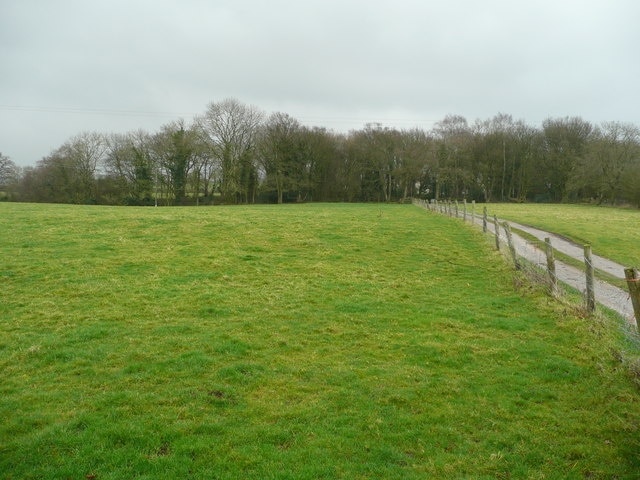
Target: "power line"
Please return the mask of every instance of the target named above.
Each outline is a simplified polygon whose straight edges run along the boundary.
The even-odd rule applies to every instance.
[[[103,115],[110,116],[155,117],[169,117],[192,116],[196,115],[195,113],[156,111],[127,110],[88,108],[68,107],[35,106],[31,105],[0,105],[0,110],[8,111],[29,112],[56,113],[81,114]]]
[[[80,114],[115,116],[146,117],[176,117],[195,116],[200,113],[187,112],[151,111],[92,108],[26,105],[0,105],[0,110],[22,112],[51,113]],[[374,118],[362,116],[324,116],[312,115],[306,116],[302,116],[296,117],[299,121],[313,123],[322,122],[333,123],[369,123],[417,125],[424,124],[432,124],[439,120],[427,119],[388,117],[378,118]]]

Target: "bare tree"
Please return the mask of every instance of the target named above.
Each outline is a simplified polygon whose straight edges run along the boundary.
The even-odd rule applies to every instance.
[[[0,187],[6,187],[10,182],[15,181],[16,177],[18,173],[18,168],[14,162],[7,156],[3,155],[0,151]]]
[[[13,188],[18,183],[20,169],[17,166],[9,157],[4,155],[0,151],[0,200],[4,198],[5,199],[10,197],[9,189]]]
[[[152,204],[155,194],[155,168],[151,152],[151,136],[142,129],[125,134],[114,134],[107,138],[108,151],[106,157],[106,169],[108,174],[113,177],[120,187],[124,203],[136,205],[145,205]]]
[[[586,153],[588,142],[593,130],[592,124],[578,117],[568,117],[557,119],[548,119],[543,122],[544,146],[543,168],[539,169],[543,177],[544,186],[547,190],[551,200],[558,201],[566,199],[568,182],[570,175],[576,164]]]
[[[104,172],[104,162],[106,150],[106,143],[103,135],[96,132],[83,132],[71,138],[39,163],[39,167],[50,181],[46,183],[50,188],[53,201],[76,203],[97,203],[99,194],[96,179],[98,175]]]
[[[188,186],[195,196],[196,205],[200,205],[201,197],[207,203],[213,203],[213,197],[218,173],[214,159],[211,150],[208,146],[199,129],[195,127],[194,131],[193,158],[193,165],[188,177]]]
[[[203,135],[207,139],[214,156],[219,163],[221,176],[220,187],[223,200],[230,203],[249,202],[254,201],[258,180],[255,162],[255,153],[258,131],[264,117],[263,112],[255,107],[244,105],[234,99],[227,99],[217,103],[210,103],[204,115],[198,117],[196,121]]]
[[[275,190],[278,204],[283,203],[284,192],[298,189],[303,179],[302,171],[304,167],[301,151],[301,126],[297,120],[285,113],[273,113],[261,130],[258,145],[258,160],[263,172],[265,188]]]
[[[634,125],[617,122],[606,122],[594,129],[584,155],[578,158],[567,183],[569,191],[578,198],[595,197],[599,203],[604,202],[614,204],[622,199],[628,192],[625,187],[627,178],[634,175],[636,165],[640,160],[640,129]]]
[[[358,167],[360,180],[360,196],[362,200],[369,201],[374,200],[390,202],[398,185],[398,180],[396,176],[397,170],[400,160],[399,154],[400,146],[400,134],[397,130],[388,128],[376,123],[370,123],[362,130],[351,133],[348,140],[348,154]]]
[[[495,198],[501,201],[523,201],[526,197],[530,171],[530,165],[534,155],[540,152],[536,148],[539,143],[539,136],[537,130],[527,126],[523,120],[514,120],[511,115],[500,113],[490,119],[476,122],[473,129],[474,142],[471,169],[476,185],[480,190],[485,201],[490,201]]]
[[[301,198],[319,201],[334,201],[350,198],[344,192],[349,189],[349,185],[354,185],[355,190],[359,188],[359,181],[351,177],[344,153],[344,147],[346,140],[346,136],[318,127],[303,127],[300,133],[303,154],[304,174],[303,183],[299,186]]]
[[[441,121],[436,123],[433,130],[437,145],[438,163],[435,190],[435,198],[439,200],[441,196],[453,198],[461,198],[468,188],[472,181],[469,165],[472,154],[472,133],[465,117],[458,115],[448,115]]]
[[[416,128],[416,129],[401,131],[399,140],[400,144],[397,158],[398,162],[394,174],[398,178],[402,192],[401,200],[405,201],[407,197],[419,193],[421,176],[425,170],[425,167],[430,166],[432,145],[432,141],[424,131]]]
[[[167,189],[164,193],[165,199],[169,204],[172,200],[177,204],[183,203],[187,194],[188,178],[196,163],[197,158],[196,151],[198,139],[198,134],[195,129],[186,127],[183,119],[166,124],[153,138],[151,149],[160,180]]]

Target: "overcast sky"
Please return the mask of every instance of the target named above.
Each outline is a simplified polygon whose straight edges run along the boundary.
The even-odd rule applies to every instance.
[[[32,165],[73,136],[84,131],[125,132],[142,128],[152,132],[170,121],[203,113],[210,102],[232,97],[270,112],[284,111],[304,123],[346,132],[372,121],[399,128],[421,127],[427,130],[449,113],[463,115],[471,122],[505,112],[538,127],[548,117],[579,116],[595,123],[611,120],[640,123],[640,3],[636,0],[363,0],[0,0],[0,151],[20,165]]]

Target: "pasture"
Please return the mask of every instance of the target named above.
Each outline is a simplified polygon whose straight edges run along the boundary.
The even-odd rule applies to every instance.
[[[0,479],[127,479],[188,478],[198,479],[563,478],[635,478],[640,468],[640,392],[619,354],[636,346],[623,343],[613,318],[583,319],[571,306],[554,302],[539,289],[518,278],[482,233],[461,222],[408,205],[362,205],[326,204],[198,208],[130,208],[0,203]]]

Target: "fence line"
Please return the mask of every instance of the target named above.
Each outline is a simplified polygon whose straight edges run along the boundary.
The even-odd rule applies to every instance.
[[[625,268],[625,276],[635,314],[636,320],[636,325],[640,327],[640,274],[636,268]]]
[[[545,241],[545,251],[547,262],[547,270],[549,278],[550,286],[550,292],[552,296],[557,297],[558,295],[558,285],[556,273],[554,253],[550,238],[546,236]]]
[[[586,279],[586,304],[588,312],[594,312],[596,308],[595,294],[594,285],[594,269],[591,252],[591,245],[584,245],[584,256]]]
[[[637,329],[640,322],[640,275],[634,268],[635,273],[629,273],[621,266],[617,276],[623,278],[622,273],[626,274],[629,287],[628,292],[609,283],[595,278],[594,272],[598,269],[598,264],[592,256],[591,247],[587,245],[583,246],[584,260],[584,268],[582,269],[555,260],[553,253],[554,249],[549,238],[544,238],[544,249],[518,235],[511,233],[511,225],[507,222],[499,223],[497,216],[493,214],[493,222],[489,222],[487,208],[483,207],[482,226],[483,232],[494,234],[496,250],[501,250],[501,245],[506,244],[515,267],[519,269],[523,267],[522,259],[527,260],[526,264],[533,267],[526,271],[537,277],[538,282],[548,284],[550,295],[561,296],[563,292],[558,285],[559,281],[574,288],[583,294],[586,312],[593,312],[596,307],[596,300],[601,304],[617,312],[627,319]],[[433,212],[453,216],[452,201],[428,201],[414,199],[412,203]],[[475,224],[474,215],[471,215],[471,225]],[[461,217],[467,223],[469,215]]]

